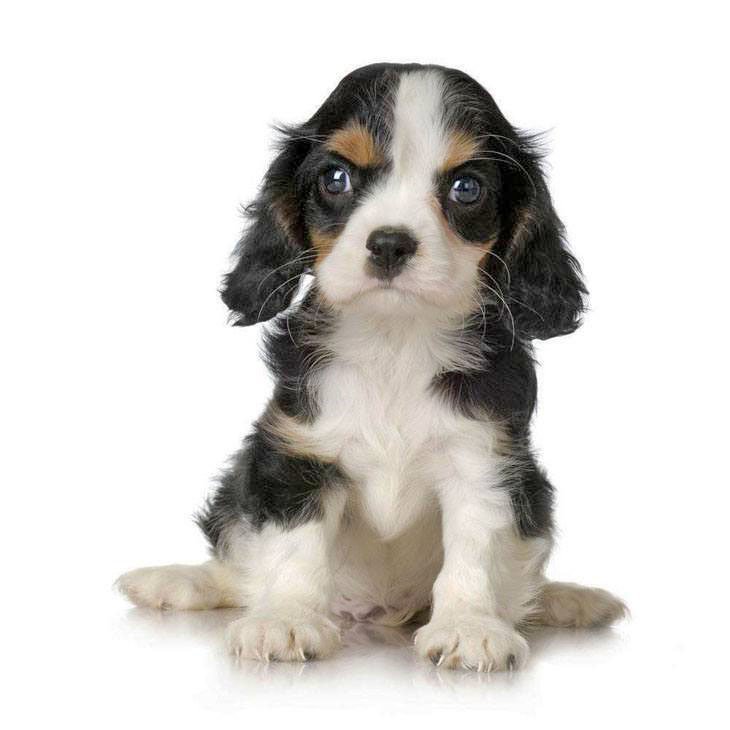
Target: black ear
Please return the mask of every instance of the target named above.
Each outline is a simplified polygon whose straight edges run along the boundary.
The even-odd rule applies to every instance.
[[[310,149],[310,142],[303,138],[307,131],[288,130],[280,151],[265,176],[259,196],[245,211],[250,223],[234,251],[237,261],[233,270],[224,277],[221,295],[224,302],[237,316],[233,323],[239,326],[246,326],[269,320],[288,307],[312,258],[308,253],[308,239],[304,225],[297,187],[297,171]]]
[[[580,324],[587,291],[582,281],[580,267],[577,261],[567,248],[563,226],[554,210],[537,155],[528,152],[522,156],[521,168],[511,173],[520,176],[521,194],[508,194],[506,202],[510,209],[504,211],[503,221],[508,224],[502,236],[502,255],[509,271],[509,281],[502,281],[507,287],[515,334],[525,340],[545,339],[573,332]]]

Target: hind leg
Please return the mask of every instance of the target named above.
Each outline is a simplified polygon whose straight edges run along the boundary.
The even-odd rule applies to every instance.
[[[172,565],[140,568],[124,574],[117,579],[115,585],[135,605],[161,609],[198,610],[242,606],[244,599],[241,588],[241,577],[229,566],[217,560],[212,560],[201,565]]]
[[[541,587],[538,597],[536,613],[531,617],[534,622],[546,626],[569,628],[582,628],[606,625],[625,617],[628,612],[626,605],[618,598],[607,591],[597,588],[591,588],[572,583],[558,582],[547,582]]]
[[[258,531],[243,529],[236,535],[228,535],[225,562],[213,560],[201,565],[172,565],[137,569],[123,575],[116,582],[117,587],[136,605],[165,609],[206,609],[241,606],[247,608],[246,615],[228,625],[226,637],[230,651],[239,657],[259,660],[304,661],[329,655],[339,646],[340,632],[329,616],[332,584],[330,565],[330,548],[342,511],[344,500],[336,498],[329,501],[321,520],[311,520],[297,526],[285,526],[269,523]]]

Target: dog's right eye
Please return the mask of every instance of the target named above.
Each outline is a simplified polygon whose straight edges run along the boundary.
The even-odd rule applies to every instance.
[[[347,171],[339,167],[331,167],[320,176],[320,185],[325,192],[331,195],[337,195],[352,192],[352,185],[350,177]]]

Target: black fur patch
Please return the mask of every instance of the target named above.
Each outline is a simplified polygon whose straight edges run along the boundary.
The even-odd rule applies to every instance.
[[[223,547],[222,537],[230,526],[244,523],[259,529],[268,522],[289,526],[321,517],[321,500],[322,490],[342,483],[343,478],[336,466],[312,459],[295,457],[286,453],[278,442],[258,426],[252,435],[247,437],[241,450],[234,456],[231,467],[222,474],[219,486],[196,519],[214,551]]]
[[[332,324],[326,307],[321,307],[315,286],[309,292],[296,311],[280,316],[264,334],[263,353],[267,365],[276,382],[274,401],[285,414],[310,422],[316,417],[317,407],[308,384],[312,368],[326,362],[330,355],[326,347],[326,339]]]
[[[509,477],[505,486],[509,491],[517,525],[521,535],[528,537],[548,536],[553,528],[553,515],[554,489],[543,470],[538,466],[527,445],[515,444],[513,455],[519,465],[513,474]]]

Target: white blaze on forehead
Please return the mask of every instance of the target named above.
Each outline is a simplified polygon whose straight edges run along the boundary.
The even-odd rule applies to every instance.
[[[395,98],[393,113],[393,130],[391,150],[395,177],[407,177],[413,183],[420,178],[420,184],[431,186],[433,174],[441,165],[447,154],[448,142],[443,118],[444,80],[443,75],[437,70],[407,72],[401,77]]]
[[[372,189],[367,199],[353,217],[353,224],[371,230],[383,226],[408,226],[422,245],[437,233],[437,223],[433,209],[435,174],[446,159],[448,148],[448,137],[443,119],[444,77],[439,70],[423,70],[402,73],[394,96],[391,139],[388,155],[392,163],[391,169]]]
[[[358,305],[360,294],[376,292],[364,305],[364,311],[372,314],[379,305],[390,318],[393,311],[419,313],[424,302],[438,306],[440,315],[444,313],[459,317],[473,307],[473,290],[477,275],[479,258],[484,254],[478,247],[455,246],[445,223],[436,194],[437,175],[448,162],[453,141],[444,120],[446,80],[441,71],[429,69],[402,73],[395,90],[392,111],[392,128],[387,156],[392,164],[362,197],[328,256],[319,264],[318,275],[320,289],[330,302]],[[367,241],[372,232],[383,227],[406,227],[418,243],[416,252],[388,291],[369,273]],[[393,291],[408,295],[405,299]]]

